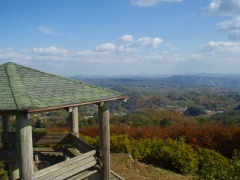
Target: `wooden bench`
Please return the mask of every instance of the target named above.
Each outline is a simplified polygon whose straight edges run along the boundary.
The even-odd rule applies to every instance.
[[[47,180],[45,179],[52,180],[60,180],[75,176],[92,167],[97,164],[96,158],[93,156],[97,153],[95,152],[97,151],[93,150],[92,151],[85,153],[79,156],[77,156],[68,160],[49,167],[36,172],[35,173],[35,179],[38,180]]]

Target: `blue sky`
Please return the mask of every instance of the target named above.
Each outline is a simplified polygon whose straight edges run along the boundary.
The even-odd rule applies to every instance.
[[[240,0],[116,0],[104,1],[94,0],[10,0],[6,1],[2,0],[0,4],[0,63],[12,61],[22,65],[65,76],[80,75],[104,75],[145,74],[174,74],[209,73],[240,74]]]

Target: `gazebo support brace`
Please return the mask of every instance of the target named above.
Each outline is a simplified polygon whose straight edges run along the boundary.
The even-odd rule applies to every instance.
[[[109,102],[105,102],[103,103],[99,103],[98,106],[99,127],[99,131],[100,147],[100,155],[101,161],[100,174],[101,180],[109,180],[110,178],[110,138],[109,119]]]
[[[28,114],[24,113],[20,113],[16,115],[17,132],[18,152],[18,157],[19,157],[18,161],[19,165],[20,179],[27,180],[34,180],[34,171],[33,160],[32,133],[32,129],[30,121],[28,118]]]

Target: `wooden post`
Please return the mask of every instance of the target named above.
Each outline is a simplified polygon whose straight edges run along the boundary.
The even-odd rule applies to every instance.
[[[78,115],[78,107],[73,107],[72,110],[73,111],[69,113],[72,113],[70,114],[71,120],[71,132],[73,132],[75,136],[79,137],[79,130]]]
[[[3,132],[10,132],[10,116],[8,116],[4,115],[3,117],[2,115],[2,128]]]
[[[19,172],[18,163],[16,162],[10,162],[12,163],[8,163],[9,168],[9,172],[10,178],[11,180],[15,180],[19,178]],[[3,132],[10,132],[10,116],[8,116],[4,115],[3,117],[2,115],[2,124]],[[5,144],[6,147],[11,147],[11,144]]]
[[[18,154],[19,160],[18,158],[19,167],[20,179],[23,180],[34,180],[34,175],[33,156],[33,147],[32,138],[32,129],[30,121],[28,117],[28,114],[22,113],[20,113],[16,115],[17,135]]]
[[[101,163],[100,172],[101,180],[109,180],[110,178],[110,138],[109,119],[109,102],[106,102],[98,104],[98,112],[99,130],[100,149],[100,153]]]

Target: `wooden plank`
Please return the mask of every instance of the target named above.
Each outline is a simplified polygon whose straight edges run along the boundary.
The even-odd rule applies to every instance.
[[[80,151],[75,148],[65,148],[64,152],[65,154],[66,155],[71,158],[81,155],[83,153],[78,152]]]
[[[39,147],[34,147],[33,150],[35,152],[53,152],[56,151],[52,148],[40,147]]]
[[[55,171],[40,178],[39,180],[47,180],[45,179],[60,180],[65,179],[74,175],[91,167],[95,165],[96,164],[96,160],[93,156],[88,158],[87,158],[81,161],[75,162],[75,163],[61,168]]]
[[[35,178],[37,178],[45,175],[49,173],[53,172],[58,169],[60,168],[58,167],[64,167],[75,163],[79,161],[83,160],[87,158],[95,155],[97,151],[93,150],[80,156],[78,156],[74,158],[68,160],[49,167],[39,171],[35,172]]]
[[[90,145],[85,142],[77,137],[73,134],[71,133],[70,135],[71,143],[73,146],[74,147],[80,151],[81,153],[85,153],[94,149],[93,146]]]
[[[59,144],[69,144],[70,142],[69,133],[54,133],[50,132],[52,133],[40,132],[34,132],[33,135],[33,141],[34,145],[42,145]]]

